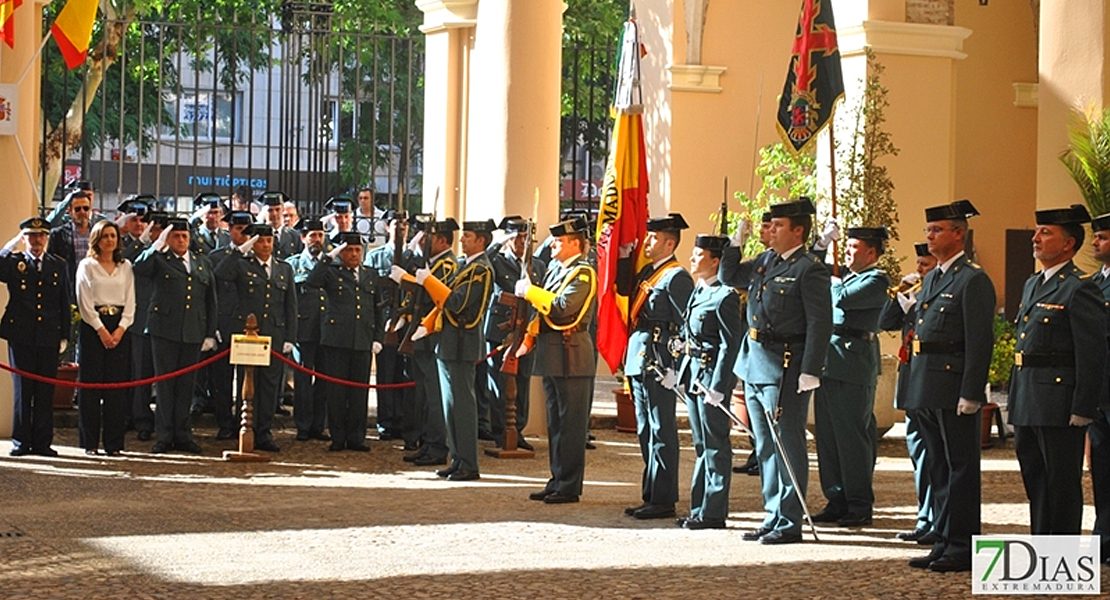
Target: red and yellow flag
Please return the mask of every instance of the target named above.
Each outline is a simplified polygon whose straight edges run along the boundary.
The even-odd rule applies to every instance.
[[[74,69],[85,62],[98,6],[98,0],[69,0],[58,15],[50,29],[56,41],[69,69]]]
[[[9,47],[14,49],[14,25],[13,14],[15,10],[21,6],[23,0],[0,0],[0,37]]]
[[[641,50],[635,22],[630,19],[623,32],[612,142],[605,175],[597,227],[598,295],[598,351],[614,373],[620,368],[627,348],[629,333],[628,293],[635,293],[634,279],[636,275],[638,262],[642,257],[642,243],[646,235],[648,182],[642,112],[642,101],[638,87]]]

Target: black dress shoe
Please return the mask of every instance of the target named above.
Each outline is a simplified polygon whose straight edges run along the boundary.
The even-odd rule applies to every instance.
[[[587,441],[584,447],[588,450],[594,450],[596,449],[596,445],[589,441]]]
[[[338,442],[334,442],[329,445],[328,452],[337,452],[345,450],[345,444]]]
[[[202,406],[195,405],[190,408],[190,416],[196,418],[202,416],[204,411]]]
[[[552,504],[575,503],[579,501],[579,496],[575,495],[566,494],[558,492],[554,492],[547,495],[542,499],[545,504]]]
[[[411,452],[418,451],[420,447],[419,443],[410,442],[406,442],[401,449],[406,452]]]
[[[871,516],[862,516],[849,514],[842,517],[836,521],[837,526],[848,528],[857,528],[871,525],[873,521]]]
[[[930,563],[928,568],[935,572],[962,572],[971,571],[971,562],[970,557],[963,559],[951,556],[945,555]]]
[[[674,522],[677,527],[684,528],[686,523],[689,518],[690,517],[679,517],[674,520]]]
[[[517,443],[517,448],[520,449],[530,451],[534,451],[534,447],[523,438],[523,436],[519,436]]]
[[[650,504],[634,512],[632,516],[637,519],[644,520],[666,518],[673,518],[675,514],[674,506]]]
[[[459,465],[455,463],[451,463],[448,467],[441,469],[437,469],[435,472],[436,475],[442,478],[446,478],[455,473],[459,470]]]
[[[295,437],[295,441],[308,441],[312,438],[308,432],[298,432]]]
[[[396,439],[392,432],[386,431],[378,431],[378,437],[379,441],[388,441]]]
[[[216,436],[216,441],[223,441],[237,439],[239,433],[235,430],[229,429],[220,429]]]
[[[487,430],[479,430],[477,435],[479,440],[493,441],[497,440],[493,433]]]
[[[447,478],[450,481],[471,481],[480,479],[480,474],[476,471],[471,471],[469,472],[460,470],[450,474]]]
[[[749,476],[753,476],[758,477],[761,473],[761,469],[758,463],[747,470],[746,474]]]
[[[32,454],[39,456],[48,457],[57,457],[59,452],[49,447],[42,449],[36,448],[32,449]]]
[[[929,531],[928,533],[917,540],[917,544],[922,545],[926,545],[931,546],[942,540],[941,536],[935,531]]]
[[[151,449],[150,453],[156,454],[167,453],[172,449],[172,445],[168,443],[164,442],[156,442]]]
[[[899,532],[895,537],[900,540],[907,541],[917,541],[929,533],[932,530],[921,528],[916,528],[910,531]]]
[[[174,444],[175,449],[185,452],[196,454],[202,453],[202,448],[198,444],[192,441],[183,442]]]
[[[802,535],[799,533],[786,533],[780,530],[774,530],[758,538],[760,543],[766,545],[776,545],[798,543],[802,541]]]
[[[758,529],[746,532],[741,536],[743,541],[758,541],[762,536],[766,535],[772,531],[772,529],[767,527],[760,527]]]
[[[427,453],[421,449],[414,453],[405,455],[403,457],[404,462],[410,462],[414,463],[418,459],[428,455]]]
[[[26,447],[19,447],[17,448],[13,448],[9,451],[9,455],[15,457],[30,455],[32,451]]]
[[[90,456],[96,456],[100,453],[95,449],[85,449],[84,451],[85,455]]]
[[[941,557],[941,551],[934,551],[925,556],[916,557],[908,561],[908,565],[912,568],[926,569],[935,561]]]
[[[140,430],[137,434],[137,439],[140,441],[149,441],[152,437],[152,432],[145,430]]]
[[[632,506],[624,508],[624,515],[631,516],[637,511],[650,506],[650,503],[645,502],[637,506]]]
[[[275,444],[272,440],[268,440],[264,441],[255,443],[255,449],[268,452],[280,452],[280,447]]]
[[[365,444],[352,444],[348,443],[346,447],[349,450],[360,452],[370,452],[370,447]]]
[[[417,457],[411,462],[417,466],[431,466],[448,464],[446,457],[436,457],[426,453],[425,455]]]
[[[279,404],[275,410],[275,415],[287,416],[291,416],[291,412],[283,406]]]
[[[847,515],[846,511],[838,511],[826,506],[826,507],[811,517],[814,522],[825,523],[834,523]]]
[[[720,529],[726,529],[726,524],[724,520],[714,519],[692,518],[687,518],[683,526],[684,529],[693,530]]]
[[[122,454],[122,450],[106,450],[105,455],[109,457],[120,457]]]
[[[309,435],[311,439],[319,441],[332,441],[331,436],[321,431],[319,432],[311,432]]]
[[[546,497],[552,493],[546,489],[541,491],[535,492],[529,494],[529,499],[533,501],[543,501]]]

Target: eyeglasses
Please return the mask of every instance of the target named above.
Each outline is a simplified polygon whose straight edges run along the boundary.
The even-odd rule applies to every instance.
[[[72,206],[71,209],[75,212],[82,212],[91,211],[91,206]]]
[[[923,228],[923,233],[927,235],[932,234],[936,235],[946,231],[955,230],[951,227],[930,226]]]

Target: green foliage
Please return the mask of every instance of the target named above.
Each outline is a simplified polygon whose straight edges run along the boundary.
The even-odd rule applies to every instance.
[[[1074,111],[1069,131],[1069,147],[1061,153],[1060,159],[1079,188],[1091,214],[1096,216],[1110,212],[1110,108],[1098,112],[1093,107],[1084,112]]]
[[[796,155],[787,150],[782,142],[777,142],[760,149],[760,161],[755,173],[763,183],[753,199],[747,192],[735,192],[734,197],[740,202],[741,210],[729,212],[729,231],[734,232],[742,218],[750,218],[757,231],[763,214],[771,204],[782,203],[801,196],[810,197],[817,204],[824,196],[818,191],[816,173],[817,163],[814,153],[801,153]],[[753,256],[765,249],[760,243],[757,235],[753,235],[747,242],[744,249],[744,256]]]
[[[893,194],[895,187],[883,162],[885,158],[898,155],[899,149],[894,145],[890,133],[884,129],[888,90],[879,81],[885,68],[877,60],[869,47],[866,52],[867,76],[864,82],[862,99],[848,111],[846,124],[841,121],[835,146],[837,155],[838,219],[844,227],[873,227],[886,226],[892,241],[899,239],[898,226],[898,207]],[[879,266],[895,279],[900,275],[901,258],[888,251],[880,258]]]
[[[993,326],[995,343],[993,347],[988,378],[989,384],[993,387],[1005,387],[1009,382],[1014,364],[1014,358],[1016,341],[1015,332],[1016,326],[1002,315],[996,315]]]
[[[615,84],[617,53],[622,28],[628,13],[629,0],[569,0],[564,16],[564,34],[562,70],[561,119],[561,147],[565,154],[579,142],[596,156],[602,156],[607,145],[612,123],[610,108]]]

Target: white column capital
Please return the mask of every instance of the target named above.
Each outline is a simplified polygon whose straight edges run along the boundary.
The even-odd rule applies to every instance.
[[[416,0],[415,4],[424,14],[424,20],[419,29],[426,34],[437,33],[448,29],[472,27],[476,25],[479,0]]]
[[[720,86],[720,76],[726,71],[725,67],[699,65],[672,64],[667,67],[671,80],[668,87],[673,91],[682,91],[712,93],[719,93],[723,90]]]
[[[842,57],[858,56],[864,54],[864,48],[869,47],[878,54],[888,54],[946,58],[959,60],[968,57],[963,51],[963,41],[973,33],[970,29],[954,26],[908,23],[868,20],[861,24],[844,27],[838,30],[838,43]]]

